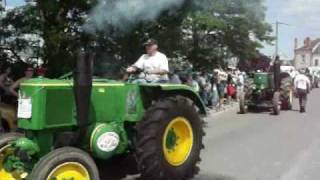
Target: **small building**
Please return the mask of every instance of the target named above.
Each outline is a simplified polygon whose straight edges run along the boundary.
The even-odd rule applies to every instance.
[[[304,43],[302,47],[299,47],[298,40],[299,39],[295,39],[295,45],[294,65],[296,69],[304,69],[310,67],[320,67],[320,38],[313,40],[311,38],[307,37],[304,41]]]

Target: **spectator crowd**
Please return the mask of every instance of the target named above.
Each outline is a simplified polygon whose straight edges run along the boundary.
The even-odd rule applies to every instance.
[[[17,103],[17,99],[19,95],[18,92],[21,83],[26,80],[30,79],[35,76],[33,75],[40,76],[44,76],[45,72],[45,68],[39,67],[35,68],[26,64],[17,68],[17,67],[13,68],[11,64],[4,63],[0,64],[0,103],[10,104],[14,105]]]
[[[174,73],[170,74],[170,83],[175,84],[185,84],[193,88],[193,90],[197,92],[207,107],[211,109],[215,108],[219,110],[223,109],[225,104],[231,104],[238,99],[239,92],[243,91],[245,73],[240,71],[236,69],[229,69],[225,71],[221,69],[215,69],[211,72],[196,72],[185,74]]]

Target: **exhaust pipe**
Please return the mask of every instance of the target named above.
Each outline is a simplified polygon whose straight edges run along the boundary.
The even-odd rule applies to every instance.
[[[75,71],[74,74],[74,95],[76,107],[76,112],[79,130],[78,138],[76,139],[80,140],[80,136],[86,133],[88,121],[89,121],[90,102],[91,100],[92,81],[93,71],[93,63],[95,56],[95,54],[91,52],[88,52],[88,49],[82,48],[79,53]]]

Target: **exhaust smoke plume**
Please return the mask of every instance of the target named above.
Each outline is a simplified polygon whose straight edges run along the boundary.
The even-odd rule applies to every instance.
[[[98,31],[108,31],[111,27],[121,31],[125,31],[129,29],[136,24],[142,21],[150,21],[154,20],[159,16],[161,12],[174,8],[180,7],[185,0],[99,0],[97,6],[93,8],[90,14],[87,22],[84,26],[84,30],[89,33],[94,33]]]

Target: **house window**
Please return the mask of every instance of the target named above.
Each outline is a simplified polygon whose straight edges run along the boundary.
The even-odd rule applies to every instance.
[[[319,60],[317,58],[315,61],[315,66],[319,66]]]
[[[305,55],[302,55],[302,62],[305,63],[306,62],[306,58]]]

